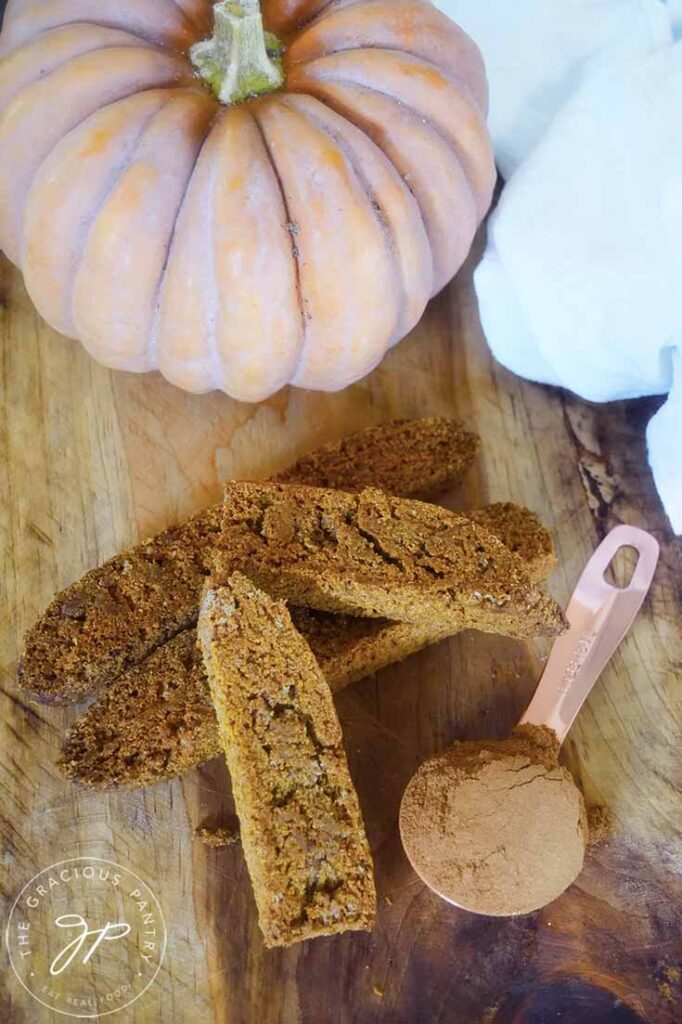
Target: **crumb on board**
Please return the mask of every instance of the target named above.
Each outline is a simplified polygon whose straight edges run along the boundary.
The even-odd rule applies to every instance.
[[[614,823],[612,814],[608,807],[600,805],[595,805],[587,808],[588,826],[588,840],[589,846],[597,845],[607,840],[612,832]]]
[[[666,1002],[674,1002],[676,999],[676,990],[680,980],[680,971],[677,967],[671,966],[666,966],[661,969],[660,974],[657,980],[657,986],[661,996]]]
[[[206,827],[202,826],[195,829],[195,834],[198,839],[207,846],[213,848],[218,848],[231,846],[236,844],[239,840],[239,835],[237,830],[233,827],[224,826],[210,827]]]

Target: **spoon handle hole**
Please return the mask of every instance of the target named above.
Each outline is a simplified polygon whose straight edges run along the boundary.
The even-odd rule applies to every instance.
[[[641,556],[639,550],[628,543],[618,548],[605,570],[603,575],[606,582],[621,590],[627,589],[630,585]]]

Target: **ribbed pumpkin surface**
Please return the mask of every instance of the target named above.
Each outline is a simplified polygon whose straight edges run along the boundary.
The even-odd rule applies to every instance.
[[[43,318],[107,365],[131,371],[160,370],[172,383],[196,392],[219,388],[242,400],[258,401],[287,384],[336,391],[363,376],[418,322],[426,302],[457,272],[490,201],[495,171],[485,120],[487,86],[478,48],[457,26],[423,0],[265,0],[264,23],[285,42],[283,90],[224,107],[193,73],[187,48],[211,34],[212,7],[203,0],[9,0],[0,42],[0,246],[23,271],[28,290]]]

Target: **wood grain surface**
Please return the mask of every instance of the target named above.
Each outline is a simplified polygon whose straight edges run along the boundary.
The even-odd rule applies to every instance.
[[[645,459],[644,426],[656,403],[644,402],[591,406],[559,391],[518,380],[493,362],[482,337],[471,282],[471,265],[432,303],[419,327],[368,379],[338,395],[315,395],[289,390],[258,406],[241,405],[220,395],[189,396],[153,376],[116,374],[95,364],[78,345],[50,331],[33,310],[17,272],[0,260],[0,324],[3,400],[1,427],[2,660],[0,802],[3,920],[25,882],[54,861],[87,854],[111,859],[137,872],[158,895],[169,930],[168,950],[158,979],[134,1005],[109,1018],[126,1022],[176,1024],[492,1024],[565,1022],[670,1024],[680,1020],[681,880],[680,851],[680,554],[655,494]],[[502,736],[513,726],[534,689],[546,647],[466,633],[352,687],[336,702],[376,862],[379,910],[375,932],[315,940],[285,951],[264,950],[240,846],[210,850],[193,837],[195,827],[229,820],[233,810],[227,771],[219,759],[180,781],[133,793],[92,793],[63,782],[52,765],[74,710],[31,706],[16,687],[15,667],[22,636],[56,591],[114,552],[217,498],[226,478],[267,476],[318,443],[389,418],[427,414],[458,416],[482,435],[483,452],[465,486],[446,498],[456,508],[509,498],[532,507],[554,531],[560,561],[549,588],[565,603],[587,557],[611,526],[624,521],[652,530],[663,546],[660,567],[642,613],[577,720],[562,754],[591,803],[607,804],[615,819],[609,841],[593,849],[578,882],[549,908],[531,916],[507,920],[477,918],[448,906],[426,890],[405,861],[398,838],[397,813],[401,792],[417,764],[458,737]],[[66,1020],[40,1005],[20,987],[4,956],[0,1020],[17,1024]]]

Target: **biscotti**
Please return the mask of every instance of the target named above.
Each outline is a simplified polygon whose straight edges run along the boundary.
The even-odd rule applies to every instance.
[[[214,709],[211,703],[203,664],[197,644],[196,628],[181,633],[149,654],[140,664],[133,666],[112,682],[76,720],[67,733],[57,764],[60,771],[66,778],[97,788],[116,786],[139,788],[183,774],[219,753],[219,747]]]
[[[219,734],[229,768],[244,854],[252,882],[260,926],[267,946],[285,946],[311,937],[372,928],[376,907],[372,860],[355,791],[351,780],[331,692],[308,645],[294,627],[285,603],[271,599],[238,573],[219,588],[207,587],[199,613],[198,634],[217,718]]]
[[[477,455],[480,445],[479,438],[455,421],[440,417],[397,421],[372,427],[320,447],[288,469],[274,477],[273,481],[332,488],[353,492],[371,486],[401,497],[427,497],[441,492],[447,487],[461,480]]]
[[[116,786],[140,788],[187,773],[220,752],[215,715],[209,694],[203,662],[197,645],[195,629],[187,630],[167,642],[115,680],[70,727],[57,764],[63,776],[98,789]],[[291,609],[293,620],[311,647],[332,690],[338,690],[445,637],[446,633],[435,634],[433,630],[382,620],[335,616],[302,609]]]
[[[195,629],[179,634],[120,676],[76,721],[67,734],[58,766],[66,778],[98,788],[115,786],[142,787],[186,773],[220,752],[215,715],[201,658],[196,643]],[[334,615],[302,608],[292,608],[293,621],[308,642],[333,692],[442,639],[443,631],[383,620]],[[533,581],[544,579],[554,561],[551,536],[529,509],[510,505],[494,505],[472,513],[507,545],[514,543]]]
[[[524,507],[508,502],[491,504],[476,510],[465,513],[467,517],[500,539],[506,548],[522,558],[532,581],[538,582],[546,579],[555,566],[556,558],[552,537],[548,529],[543,526],[536,514]]]
[[[196,622],[200,592],[210,567],[210,555],[221,518],[219,505],[200,511],[180,525],[167,530],[102,564],[59,593],[26,637],[19,667],[19,683],[32,697],[43,702],[66,703],[83,700],[149,654],[157,646]],[[369,479],[379,486],[393,486],[402,493],[413,489],[420,492],[456,481],[468,467],[477,449],[477,439],[457,424],[442,419],[391,422],[351,436],[336,445],[327,445],[287,470],[287,477],[326,484],[338,473],[344,487],[359,490]]]
[[[165,531],[93,569],[54,598],[41,618],[26,636],[19,668],[19,681],[32,697],[46,703],[68,703],[83,700],[149,654],[155,647],[196,623],[200,592],[210,569],[210,556],[219,528],[219,508],[213,507],[198,513],[181,525]]]
[[[214,564],[218,578],[224,578],[236,570],[245,571],[263,589],[294,604],[345,614],[388,618],[417,625],[450,626],[452,630],[471,628],[518,637],[559,634],[565,626],[563,614],[550,595],[532,583],[521,559],[507,550],[494,535],[465,517],[423,502],[395,498],[372,488],[355,495],[332,490],[279,484],[232,483],[225,490],[223,529],[215,550]]]

